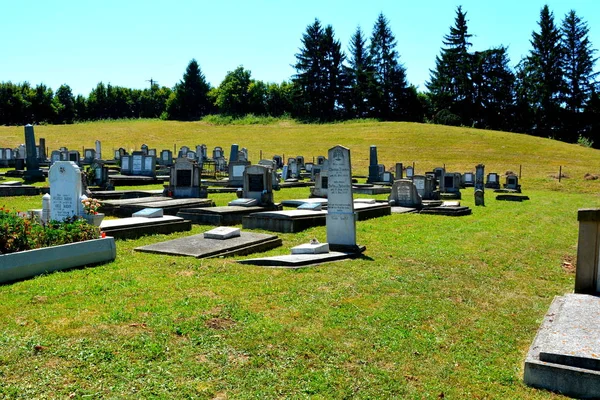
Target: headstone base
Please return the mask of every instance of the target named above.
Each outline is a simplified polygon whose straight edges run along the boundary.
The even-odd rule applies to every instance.
[[[329,245],[330,251],[346,253],[357,254],[363,253],[366,249],[366,246],[355,244],[357,245],[349,245],[335,244],[329,243]]]

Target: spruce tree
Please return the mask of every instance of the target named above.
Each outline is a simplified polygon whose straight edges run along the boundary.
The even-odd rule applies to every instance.
[[[196,60],[192,59],[188,65],[182,79],[175,87],[174,92],[169,98],[167,102],[167,118],[181,120],[197,120],[210,112],[210,103],[208,97],[210,86],[206,81]]]
[[[593,57],[596,50],[592,48],[589,38],[589,29],[586,23],[577,16],[575,11],[571,10],[565,17],[562,24],[562,43],[564,51],[563,55],[564,87],[564,102],[566,106],[565,121],[568,139],[575,141],[584,128],[580,115],[589,99],[596,84],[596,77],[598,73],[594,71],[594,65],[597,59]]]
[[[532,88],[532,106],[534,114],[534,132],[540,136],[560,136],[560,112],[561,94],[563,90],[563,70],[564,52],[562,44],[560,31],[554,22],[554,16],[546,4],[541,11],[539,25],[540,31],[532,33],[531,43],[533,48],[526,60],[528,74],[526,78]]]
[[[336,117],[341,98],[344,81],[342,67],[345,56],[341,50],[341,43],[335,39],[333,29],[330,24],[324,29],[317,18],[314,23],[308,26],[301,40],[303,46],[296,55],[297,62],[294,66],[297,72],[293,79],[296,88],[298,113],[300,117],[322,121],[332,120]]]
[[[371,102],[376,117],[388,120],[395,120],[402,119],[406,111],[406,106],[405,102],[407,85],[405,68],[398,62],[399,56],[397,51],[395,50],[397,42],[389,26],[389,22],[383,14],[379,14],[377,20],[374,25],[370,45],[370,58],[373,68],[373,73],[376,89],[372,97]]]
[[[430,81],[425,84],[430,93],[435,111],[448,110],[459,117],[462,123],[470,125],[473,119],[472,111],[473,107],[473,84],[471,74],[473,67],[473,56],[468,52],[472,44],[469,40],[472,36],[468,31],[466,14],[459,5],[456,11],[455,23],[450,28],[450,33],[444,36],[443,41],[444,47],[436,58],[436,69],[430,71]]]
[[[345,103],[346,113],[349,118],[363,118],[369,116],[370,109],[369,100],[374,83],[373,78],[373,68],[366,44],[366,39],[358,26],[350,41],[349,50],[348,66],[346,68],[346,74],[348,81],[347,95]]]

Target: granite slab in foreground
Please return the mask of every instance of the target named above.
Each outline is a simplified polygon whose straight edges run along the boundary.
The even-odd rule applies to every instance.
[[[293,269],[317,265],[329,262],[359,257],[361,253],[351,253],[331,251],[327,253],[313,254],[295,254],[269,257],[241,260],[237,261],[242,264],[280,268],[288,268]]]
[[[172,240],[161,242],[135,248],[136,251],[160,254],[180,256],[188,256],[198,258],[207,258],[224,256],[243,255],[266,251],[281,246],[282,240],[276,235],[246,232],[242,231],[240,236],[231,238],[224,240],[218,239],[204,238],[204,234],[200,234]]]
[[[527,385],[552,391],[579,398],[600,398],[600,297],[581,294],[568,294],[561,297],[556,297],[550,307],[529,350],[525,363],[524,374],[524,380]]]

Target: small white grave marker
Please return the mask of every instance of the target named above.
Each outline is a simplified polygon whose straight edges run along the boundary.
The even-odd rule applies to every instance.
[[[241,229],[232,227],[220,227],[204,232],[204,239],[214,239],[223,240],[235,237],[241,236]]]

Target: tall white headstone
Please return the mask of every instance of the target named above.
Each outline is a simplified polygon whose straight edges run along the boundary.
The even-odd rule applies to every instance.
[[[95,159],[101,160],[102,159],[101,150],[101,142],[100,140],[96,140],[95,143]]]
[[[80,200],[82,193],[82,184],[80,168],[74,163],[69,161],[57,161],[51,167],[49,171],[49,175],[51,202],[51,219],[61,221],[70,217],[82,215],[82,206]]]
[[[329,162],[328,175],[328,201],[326,222],[327,228],[327,239],[331,250],[336,251],[355,252],[360,251],[356,243],[356,228],[352,188],[352,180],[350,150],[342,146],[338,145],[330,149],[328,153]]]

